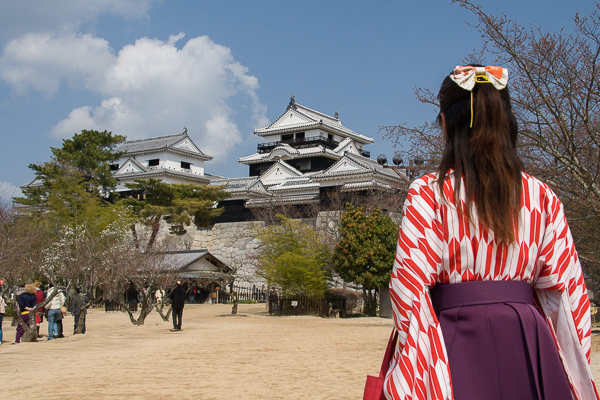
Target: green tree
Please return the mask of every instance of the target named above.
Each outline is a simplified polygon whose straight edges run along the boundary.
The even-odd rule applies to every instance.
[[[39,164],[30,164],[29,168],[33,170],[36,176],[34,183],[23,189],[25,197],[17,199],[18,203],[29,205],[42,205],[52,184],[62,175],[66,173],[72,174],[73,170],[79,173],[82,180],[86,183],[85,190],[95,195],[102,194],[106,195],[117,186],[117,181],[114,177],[110,168],[110,163],[117,160],[121,154],[114,152],[114,148],[125,140],[124,136],[114,135],[109,131],[82,130],[80,134],[75,134],[72,138],[63,140],[63,145],[59,148],[50,147],[53,155],[50,162]]]
[[[277,215],[280,220],[279,224],[258,228],[256,237],[261,240],[263,244],[259,251],[258,261],[259,269],[258,274],[266,279],[270,286],[279,290],[281,294],[286,295],[302,293],[308,295],[323,295],[327,288],[328,268],[330,257],[330,252],[324,238],[307,225],[298,220],[289,219],[281,215]]]
[[[136,195],[122,200],[125,205],[131,208],[138,217],[140,222],[150,229],[150,237],[146,246],[147,250],[153,247],[160,229],[161,220],[165,220],[169,227],[171,233],[177,235],[184,235],[187,231],[186,227],[193,223],[199,227],[209,226],[211,219],[223,214],[224,209],[214,207],[221,201],[227,198],[231,195],[219,187],[213,187],[204,185],[182,184],[170,185],[156,179],[149,179],[145,180],[136,180],[126,186],[133,191]],[[139,237],[135,225],[131,225],[136,242],[139,247]]]
[[[375,315],[377,310],[377,300],[380,287],[388,284],[393,266],[398,234],[398,226],[387,216],[383,216],[380,209],[374,209],[368,216],[362,208],[357,208],[347,203],[345,212],[341,215],[340,232],[340,239],[334,248],[333,265],[336,272],[347,282],[351,282],[362,286],[365,303],[365,315]]]
[[[91,189],[101,187],[104,193],[108,193],[117,186],[117,181],[114,177],[110,167],[111,162],[116,161],[122,154],[114,151],[115,147],[119,144],[125,141],[126,137],[119,135],[113,135],[110,131],[82,130],[80,134],[76,134],[70,139],[65,139],[61,148],[51,148],[54,157],[59,163],[72,165],[84,174],[85,179],[92,184]]]

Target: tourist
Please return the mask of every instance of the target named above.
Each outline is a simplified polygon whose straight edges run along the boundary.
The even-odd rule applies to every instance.
[[[57,320],[62,320],[62,312],[61,310],[64,306],[66,299],[64,294],[57,288],[51,287],[48,291],[48,296],[52,295],[54,291],[57,291],[56,295],[46,304],[46,308],[48,311],[47,317],[48,325],[48,336],[47,340],[51,340],[58,337],[59,333]]]
[[[73,300],[71,310],[74,317],[74,334],[79,333],[86,334],[86,320],[87,310],[90,305],[90,300],[88,296],[84,293],[82,293],[80,288],[76,288],[76,295]],[[82,327],[80,332],[78,332],[78,328],[80,317],[82,320]]]
[[[590,306],[580,264],[560,200],[546,184],[523,172],[516,148],[518,126],[512,111],[507,85],[508,70],[498,67],[457,67],[443,82],[438,95],[440,107],[439,122],[444,135],[445,146],[437,172],[423,176],[411,184],[405,203],[395,263],[390,284],[395,324],[399,333],[397,347],[385,380],[385,395],[391,399],[534,399],[559,400],[575,398],[588,400],[597,398],[589,366],[591,338]]]
[[[0,344],[2,344],[3,338],[3,334],[2,325],[6,307],[6,304],[4,299],[1,295],[1,289],[0,292]]]
[[[25,285],[24,291],[18,296],[18,303],[20,315],[21,319],[25,325],[29,325],[30,311],[37,305],[37,299],[35,294],[37,290],[37,286],[33,283]],[[24,328],[22,327],[20,323],[17,323],[16,334],[15,342],[12,344],[16,344],[20,343],[21,339],[25,332]]]
[[[35,281],[36,290],[35,294],[36,298],[36,305],[44,302],[46,296],[41,288],[42,283],[39,281]],[[40,336],[39,332],[41,323],[43,322],[44,311],[44,307],[40,307],[36,312],[35,316],[37,335]]]
[[[157,289],[154,294],[155,300],[157,305],[162,305],[164,299],[164,295],[165,293],[163,289]]]
[[[182,319],[182,315],[185,302],[187,296],[185,291],[182,286],[182,282],[178,280],[176,283],[176,287],[170,292],[169,296],[172,306],[172,315],[173,327],[172,331],[181,331]]]

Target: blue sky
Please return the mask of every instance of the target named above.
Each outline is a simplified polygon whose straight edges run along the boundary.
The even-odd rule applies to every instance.
[[[108,130],[135,139],[178,133],[186,126],[191,137],[202,150],[215,158],[206,164],[206,172],[230,177],[247,176],[247,167],[237,163],[237,158],[254,153],[260,140],[251,131],[265,126],[282,114],[293,92],[298,103],[331,115],[337,111],[344,126],[376,140],[368,148],[373,159],[382,152],[390,159],[395,149],[379,135],[379,125],[417,124],[434,119],[436,111],[415,101],[415,86],[437,89],[445,74],[482,43],[479,33],[465,22],[475,22],[473,15],[448,1],[437,0],[403,1],[298,1],[110,0],[0,0],[0,198],[8,198],[34,178],[27,164],[50,160],[50,146],[59,147],[63,140],[84,129]],[[587,14],[595,7],[591,0],[479,1],[492,14],[504,13],[522,24],[540,26],[544,30],[572,29],[575,12]]]

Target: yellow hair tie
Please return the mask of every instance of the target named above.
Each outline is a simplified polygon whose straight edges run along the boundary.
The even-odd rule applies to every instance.
[[[478,83],[492,83],[488,78],[487,76],[483,75],[477,75],[474,80]],[[471,89],[470,94],[470,111],[471,115],[470,124],[470,128],[472,128],[473,124],[473,92]]]

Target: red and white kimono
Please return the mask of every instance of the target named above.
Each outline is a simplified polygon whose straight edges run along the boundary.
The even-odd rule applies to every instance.
[[[399,332],[398,345],[386,377],[384,390],[388,399],[452,399],[452,385],[443,336],[430,300],[429,289],[437,283],[453,283],[488,280],[518,280],[530,283],[534,289],[534,297],[553,332],[558,350],[577,400],[598,399],[589,365],[591,341],[590,305],[581,268],[561,202],[548,186],[527,174],[523,174],[522,204],[517,241],[510,246],[497,243],[492,232],[482,230],[475,216],[470,224],[459,218],[453,198],[455,180],[451,172],[445,182],[443,199],[437,184],[437,173],[423,176],[411,184],[405,204],[395,263],[390,285],[395,324]],[[464,185],[460,193],[464,196]]]

